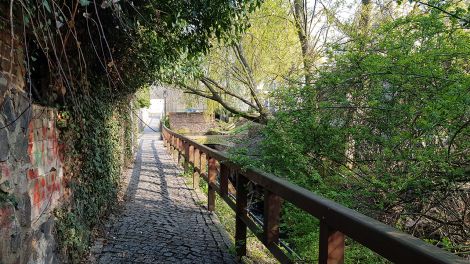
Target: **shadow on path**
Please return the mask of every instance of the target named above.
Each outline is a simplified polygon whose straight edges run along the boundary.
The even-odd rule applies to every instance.
[[[214,224],[210,214],[195,203],[191,189],[187,188],[184,178],[178,176],[179,172],[174,162],[164,148],[159,133],[144,133],[141,139],[139,149],[136,155],[136,162],[131,174],[127,191],[128,200],[122,213],[118,215],[110,227],[109,233],[100,252],[96,253],[95,257],[98,263],[234,263],[234,257],[230,255],[222,236]]]

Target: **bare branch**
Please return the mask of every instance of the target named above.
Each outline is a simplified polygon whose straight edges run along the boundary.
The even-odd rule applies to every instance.
[[[267,122],[266,118],[260,114],[255,115],[241,111],[232,106],[227,103],[207,80],[201,79],[200,81],[208,88],[211,93],[211,95],[203,91],[185,84],[181,83],[176,84],[186,90],[185,93],[188,93],[197,95],[214,101],[219,103],[220,105],[233,114],[238,115],[251,121],[264,124]]]
[[[208,77],[202,77],[201,80],[204,80],[210,83],[215,86],[222,91],[227,94],[238,99],[239,100],[253,108],[259,111],[259,109],[258,107],[242,97],[234,93],[223,87],[218,83],[214,80]]]
[[[244,55],[243,48],[241,45],[242,44],[238,44],[233,46],[233,48],[238,59],[241,63],[245,72],[247,75],[249,82],[248,88],[249,88],[252,97],[258,107],[258,108],[260,112],[264,109],[256,93],[255,88],[256,87],[253,75],[253,73]]]

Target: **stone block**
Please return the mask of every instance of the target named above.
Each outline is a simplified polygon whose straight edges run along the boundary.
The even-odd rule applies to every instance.
[[[9,72],[11,67],[10,68],[11,63],[10,60],[2,59],[1,64],[1,68],[4,73],[8,73]],[[4,53],[5,51],[7,49],[4,49]]]
[[[16,118],[15,110],[13,104],[12,98],[10,96],[6,96],[5,99],[3,106],[2,112],[5,117],[5,121],[6,123],[10,123],[14,121]]]
[[[56,116],[55,111],[54,109],[49,109],[48,112],[48,117],[47,117],[49,121],[49,122],[53,124]]]
[[[50,151],[54,149],[54,142],[52,140],[48,139],[46,140],[45,140],[48,151],[48,153],[51,153],[52,155],[52,151]]]
[[[8,81],[6,78],[2,77],[0,77],[0,89],[6,89],[6,88]]]
[[[10,249],[12,253],[16,253],[20,252],[21,248],[21,231],[15,220],[14,224],[14,228],[13,226],[12,231],[10,237]]]
[[[27,174],[28,180],[32,181],[33,180],[37,179],[39,175],[38,174],[38,169],[36,168],[31,168],[27,170]]]
[[[14,106],[16,110],[17,108],[17,113],[25,112],[22,117],[22,127],[26,128],[33,116],[33,111],[30,105],[30,103],[27,95],[23,92],[17,92],[15,96],[19,99],[15,100],[15,104]]]
[[[37,129],[42,127],[42,123],[41,119],[35,118],[34,120],[34,129]],[[34,112],[34,117],[36,117],[37,113],[38,114],[36,110]]]
[[[22,129],[17,129],[18,133],[16,135],[15,141],[13,147],[11,150],[17,162],[29,162],[28,152],[29,148],[28,140],[28,136],[26,131]]]
[[[11,169],[8,163],[6,162],[0,162],[0,182],[1,184],[2,180],[6,180],[10,178],[11,176]]]
[[[8,139],[9,133],[7,129],[0,129],[0,161],[5,161],[8,159],[10,152],[10,143]],[[0,127],[2,127],[4,126],[2,122],[0,122]]]
[[[21,201],[21,203],[18,209],[21,214],[21,225],[25,227],[31,227],[31,222],[32,216],[31,218],[32,210],[32,201],[30,196],[27,192],[23,194]]]
[[[14,209],[11,205],[7,204],[3,204],[1,205],[0,206],[0,230],[10,229],[13,227],[14,217]]]

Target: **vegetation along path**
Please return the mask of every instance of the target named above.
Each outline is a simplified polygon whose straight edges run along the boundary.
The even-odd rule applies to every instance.
[[[127,192],[129,199],[123,211],[112,223],[107,238],[94,257],[98,263],[234,263],[234,257],[228,253],[228,247],[223,235],[217,227],[215,216],[201,207],[194,192],[186,186],[184,178],[179,176],[180,171],[165,149],[158,133],[147,132],[142,135],[139,149]]]

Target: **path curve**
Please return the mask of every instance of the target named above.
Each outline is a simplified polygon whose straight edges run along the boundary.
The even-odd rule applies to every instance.
[[[234,258],[228,251],[226,238],[217,225],[217,220],[215,216],[203,208],[192,190],[188,188],[183,177],[177,176],[180,172],[164,148],[159,133],[145,132],[142,136],[127,191],[128,200],[122,213],[115,218],[110,225],[107,237],[95,243],[94,256],[96,262],[101,264],[118,263],[235,263]]]

